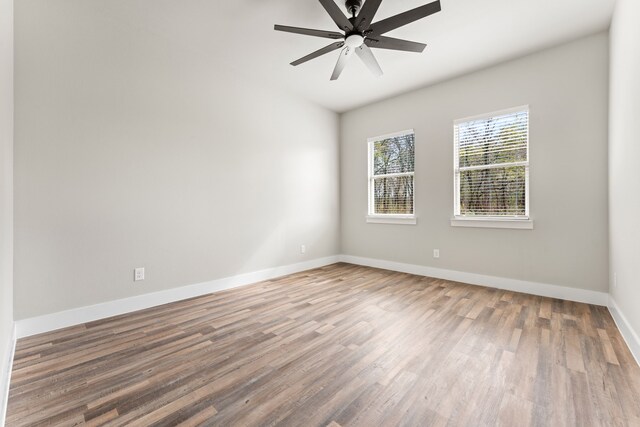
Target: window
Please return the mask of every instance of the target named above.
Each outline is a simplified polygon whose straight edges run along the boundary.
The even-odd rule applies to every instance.
[[[369,173],[369,208],[367,222],[400,223],[415,224],[414,203],[415,137],[413,130],[368,139]]]
[[[472,226],[520,228],[532,228],[532,223],[529,219],[529,196],[528,192],[529,168],[528,107],[519,107],[512,109],[456,121],[454,121],[454,218],[451,225],[458,226]]]

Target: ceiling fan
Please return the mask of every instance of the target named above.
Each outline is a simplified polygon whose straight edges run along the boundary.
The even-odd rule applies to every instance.
[[[328,53],[342,48],[339,58],[332,74],[331,80],[337,80],[354,52],[358,56],[374,75],[379,76],[384,74],[370,48],[376,48],[415,52],[423,52],[426,44],[383,36],[383,34],[440,11],[441,7],[439,0],[373,23],[373,19],[380,5],[382,0],[366,0],[362,7],[362,0],[346,0],[345,5],[352,18],[347,18],[333,0],[319,0],[322,5],[336,24],[344,34],[337,32],[294,27],[279,25],[275,25],[274,30],[338,40],[338,41],[318,50],[291,63],[291,65],[296,66]]]

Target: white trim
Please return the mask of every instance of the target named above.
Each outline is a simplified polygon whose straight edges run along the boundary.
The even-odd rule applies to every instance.
[[[414,129],[407,129],[407,130],[395,132],[383,135],[368,138],[367,141],[368,143],[380,141],[387,139],[393,138],[406,135],[411,133],[415,135]]]
[[[519,106],[508,108],[496,111],[466,117],[454,120],[454,125],[471,121],[474,121],[486,119],[493,117],[500,116],[523,111],[529,111],[530,106],[527,104]]]
[[[534,227],[533,221],[530,219],[502,218],[472,217],[456,217],[451,219],[451,226],[456,227],[492,228],[521,229],[533,229]]]
[[[381,214],[376,215],[367,215],[366,220],[367,223],[393,224],[417,225],[417,219],[415,215],[395,215],[391,214],[387,215]]]
[[[9,394],[11,376],[17,338],[15,321],[13,322],[12,333],[8,348],[8,355],[6,355],[7,365],[0,367],[0,383],[2,386],[0,398],[0,427],[5,425]],[[1,360],[5,360],[5,354]]]
[[[555,285],[526,281],[515,279],[471,273],[412,264],[346,255],[340,255],[340,261],[348,263],[408,273],[418,275],[495,288],[530,294],[573,301],[597,305],[606,306],[609,300],[608,293]]]
[[[372,175],[373,180],[374,179],[378,179],[391,178],[407,176],[414,176],[414,172],[402,172],[398,173],[392,173],[388,174]]]
[[[523,166],[528,167],[530,162],[526,161],[520,161],[518,162],[503,163],[499,163],[480,165],[474,166],[460,167],[456,170],[459,172],[474,171],[481,170],[494,169],[514,167],[519,167]]]
[[[299,263],[276,267],[214,280],[126,298],[68,310],[16,321],[17,337],[20,338],[110,317],[169,303],[224,290],[242,286],[332,264],[339,261],[339,256],[329,256]]]
[[[608,308],[617,327],[620,332],[637,364],[640,366],[640,335],[635,331],[622,312],[612,296],[610,296]]]

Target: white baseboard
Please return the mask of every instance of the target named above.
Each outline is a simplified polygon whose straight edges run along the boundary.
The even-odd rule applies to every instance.
[[[7,363],[0,367],[0,384],[2,388],[0,388],[0,427],[5,425],[7,407],[9,395],[10,382],[16,342],[16,326],[14,322],[12,330],[12,335],[8,346],[6,350],[8,354],[1,354],[1,361],[7,360]]]
[[[640,367],[640,335],[634,330],[613,298],[610,296],[608,308],[621,334],[637,363]]]
[[[640,364],[640,339],[638,334],[630,325],[616,303],[607,293],[547,284],[417,265],[348,255],[338,255],[282,266],[186,286],[88,306],[17,321],[15,322],[8,368],[3,365],[0,379],[6,388],[0,398],[0,426],[3,425],[8,397],[9,384],[16,339],[135,311],[228,289],[234,288],[340,262],[355,264],[489,287],[536,295],[604,306],[608,306],[613,318],[635,359]]]
[[[92,305],[16,321],[17,329],[17,337],[21,338],[118,315],[207,294],[214,292],[242,286],[335,263],[339,261],[339,256],[331,256],[294,264],[266,269],[262,270],[166,290]]]
[[[554,298],[586,303],[603,306],[607,306],[609,300],[608,293],[561,286],[479,274],[437,268],[376,259],[345,255],[340,255],[340,261],[348,263],[390,270],[471,284]]]
[[[102,303],[16,321],[17,337],[20,338],[118,315],[190,298],[222,290],[229,289],[302,271],[327,265],[340,261],[360,265],[455,281],[537,295],[605,306],[609,303],[608,293],[560,286],[437,268],[376,259],[344,255],[337,255],[284,266],[277,267],[215,280]]]

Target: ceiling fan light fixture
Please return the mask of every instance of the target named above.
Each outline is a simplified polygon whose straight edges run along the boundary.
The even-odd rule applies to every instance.
[[[345,45],[348,47],[353,48],[357,48],[361,46],[364,42],[364,38],[362,35],[358,34],[352,34],[348,36],[347,36],[345,40]]]

